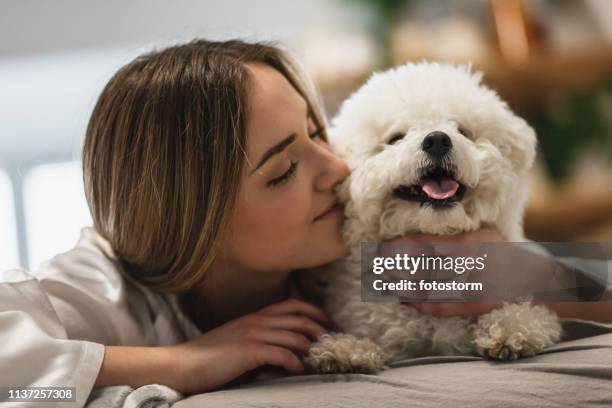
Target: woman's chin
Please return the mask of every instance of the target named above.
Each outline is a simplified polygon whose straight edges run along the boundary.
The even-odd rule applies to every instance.
[[[332,262],[348,254],[349,250],[347,246],[339,236],[338,239],[329,242],[329,244],[324,248],[322,248],[321,253],[323,255],[320,257],[325,259],[320,263],[323,264]]]

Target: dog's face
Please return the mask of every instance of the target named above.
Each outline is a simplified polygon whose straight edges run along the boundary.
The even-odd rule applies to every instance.
[[[497,94],[480,83],[481,75],[471,73],[467,67],[427,63],[405,65],[382,73],[377,73],[344,103],[330,130],[331,142],[337,153],[346,159],[353,173],[339,189],[340,199],[346,203],[347,224],[345,232],[347,239],[385,239],[411,232],[446,234],[476,229],[484,222],[494,223],[509,240],[522,237],[521,219],[527,192],[527,173],[535,155],[535,133],[527,123],[513,113]]]

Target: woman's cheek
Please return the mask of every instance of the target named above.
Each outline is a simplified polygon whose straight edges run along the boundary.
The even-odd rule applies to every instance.
[[[309,222],[312,217],[311,211],[312,191],[312,187],[308,185],[304,179],[305,178],[298,176],[288,184],[281,187],[282,191],[276,196],[273,204],[268,206],[271,212],[271,219],[282,219],[284,224],[288,226],[297,226],[304,225],[304,223]]]
[[[296,225],[301,225],[307,228],[312,222],[312,218],[315,216],[313,212],[313,190],[312,183],[309,183],[306,178],[300,178],[296,180],[294,192],[292,192],[290,205],[294,210],[295,221]]]
[[[312,199],[312,193],[307,184],[296,178],[293,184],[285,189],[280,205],[270,217],[275,223],[278,230],[278,235],[282,241],[281,245],[290,250],[302,250],[305,243],[308,239],[313,216],[311,207]]]

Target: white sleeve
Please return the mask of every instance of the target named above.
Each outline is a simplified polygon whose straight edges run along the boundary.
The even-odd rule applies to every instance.
[[[76,386],[77,404],[72,406],[84,406],[99,372],[104,356],[104,345],[154,346],[160,343],[151,317],[157,313],[154,304],[156,297],[145,293],[122,276],[113,260],[104,248],[104,243],[93,229],[85,228],[77,245],[68,252],[58,255],[46,262],[36,271],[32,273],[16,270],[0,273],[0,370],[0,386]]]
[[[75,387],[76,395],[75,407],[83,407],[90,393],[101,366],[104,355],[104,348],[102,344],[86,341],[69,339],[65,330],[39,281],[21,271],[24,279],[17,282],[0,282],[0,342],[2,349],[0,356],[0,384],[5,387],[39,386],[37,387],[58,386]],[[46,401],[44,406],[55,406]]]
[[[56,256],[46,262],[33,274],[39,280],[53,307],[66,330],[68,338],[92,341],[107,345],[152,346],[156,345],[155,330],[152,326],[156,307],[155,303],[156,297],[151,294],[145,295],[140,286],[136,286],[120,273],[111,249],[92,228],[83,228],[81,238],[75,247],[67,252]]]

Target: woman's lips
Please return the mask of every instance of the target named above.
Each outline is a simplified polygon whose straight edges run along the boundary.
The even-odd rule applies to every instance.
[[[314,221],[318,221],[323,219],[334,218],[342,215],[343,213],[343,207],[337,203],[334,203],[333,205],[329,207],[326,211],[315,218]]]

